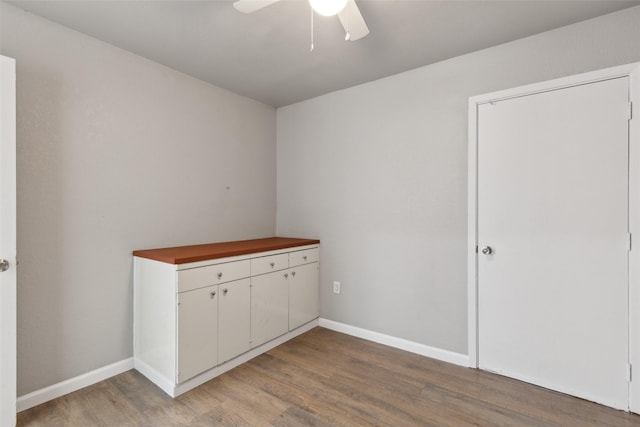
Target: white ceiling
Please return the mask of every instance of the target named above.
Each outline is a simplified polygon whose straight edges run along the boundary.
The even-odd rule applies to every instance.
[[[236,12],[231,0],[185,1],[61,0],[53,1],[13,0],[11,4],[213,84],[277,107],[290,104],[470,52],[500,44],[640,4],[638,0],[356,0],[371,33],[359,41],[347,42],[337,16],[328,18],[315,15],[315,50],[310,52],[310,9],[306,0],[285,0],[249,15]]]

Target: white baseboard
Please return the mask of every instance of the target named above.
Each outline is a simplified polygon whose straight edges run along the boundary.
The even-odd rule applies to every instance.
[[[349,325],[322,318],[317,321],[313,321],[284,336],[267,343],[240,357],[220,369],[214,369],[175,388],[172,393],[164,388],[169,395],[177,395],[202,383],[272,348],[318,325],[322,327],[407,351],[461,366],[468,366],[468,356],[466,355],[445,350]],[[91,385],[127,371],[134,368],[134,358],[129,358],[27,394],[17,398],[17,411],[20,412]],[[138,360],[136,368],[141,368]]]
[[[78,376],[27,394],[17,398],[17,413],[80,389],[91,385],[132,369],[133,369],[133,358],[129,358],[97,369]]]
[[[434,347],[395,337],[338,322],[322,318],[319,318],[319,326],[332,330],[386,345],[442,361],[462,366],[468,367],[468,355],[458,353]]]
[[[273,348],[317,326],[319,321],[316,319],[286,334],[260,346],[220,366],[202,374],[177,386],[165,380],[161,375],[144,363],[132,357],[61,382],[27,394],[17,398],[16,405],[17,412],[23,411],[75,391],[135,368],[153,381],[166,393],[173,397],[185,392]]]
[[[156,370],[146,363],[138,358],[134,356],[133,360],[134,368],[135,369],[142,374],[171,397],[175,397],[174,392],[174,382],[168,379]]]

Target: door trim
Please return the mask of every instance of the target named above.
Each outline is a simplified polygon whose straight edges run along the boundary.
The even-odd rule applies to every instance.
[[[629,393],[629,407],[632,412],[640,413],[640,62],[623,65],[500,91],[469,97],[468,162],[468,239],[467,256],[468,314],[468,343],[469,367],[478,368],[478,332],[477,227],[477,143],[478,107],[483,104],[519,97],[622,77],[629,77],[630,85],[630,100],[633,104],[635,117],[629,122],[629,230],[633,237],[632,249],[629,254],[629,362],[635,367],[637,380],[630,382]]]
[[[0,99],[0,161],[2,165],[0,169],[0,195],[2,206],[0,206],[0,231],[3,241],[0,257],[9,260],[9,269],[1,273],[0,282],[2,297],[0,297],[0,339],[3,353],[0,357],[0,382],[2,386],[0,393],[0,425],[13,426],[16,422],[16,385],[17,381],[16,372],[16,339],[17,335],[16,324],[17,307],[16,302],[17,283],[16,226],[16,66],[15,59],[0,55],[0,84],[2,88],[2,99]]]

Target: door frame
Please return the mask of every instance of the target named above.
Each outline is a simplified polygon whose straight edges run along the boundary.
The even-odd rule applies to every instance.
[[[0,160],[2,164],[0,171],[0,199],[1,204],[0,230],[3,240],[2,252],[0,257],[8,260],[10,265],[8,270],[1,273],[0,284],[3,296],[0,309],[0,333],[1,345],[3,353],[0,357],[0,382],[2,386],[0,393],[0,425],[14,426],[16,422],[16,315],[17,311],[16,300],[17,271],[16,266],[17,261],[16,248],[16,68],[14,59],[0,55],[0,82],[3,91],[0,109],[1,134],[0,139]]]
[[[479,106],[483,104],[607,80],[622,77],[629,77],[630,87],[630,100],[634,106],[633,119],[629,121],[629,230],[633,240],[629,257],[629,270],[628,274],[629,290],[629,363],[636,366],[638,380],[629,382],[629,409],[633,412],[640,413],[640,62],[624,65],[571,76],[471,97],[469,98],[468,121],[468,234],[467,261],[468,309],[468,359],[469,367],[478,368],[478,252],[477,213],[478,198],[477,178],[478,166],[477,152],[478,136],[477,131]]]

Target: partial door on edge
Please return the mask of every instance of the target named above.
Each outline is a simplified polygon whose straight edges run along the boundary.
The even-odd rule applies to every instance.
[[[0,55],[0,218],[0,259],[2,263],[0,277],[0,426],[14,426],[16,422],[16,288],[17,281],[16,266],[16,90],[15,60]]]

